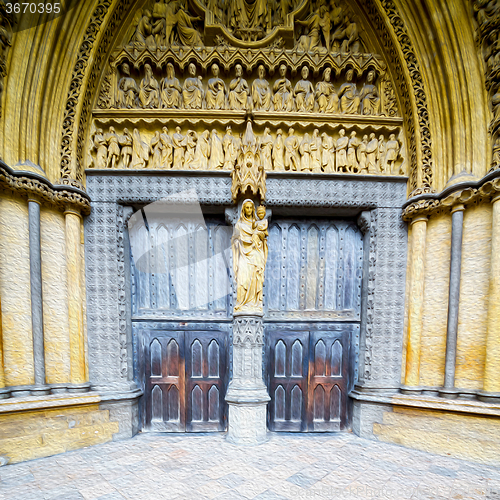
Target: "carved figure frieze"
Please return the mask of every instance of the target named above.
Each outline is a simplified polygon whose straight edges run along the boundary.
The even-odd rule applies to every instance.
[[[125,62],[118,66],[119,73],[116,77],[116,89],[114,91],[108,77],[104,80],[99,97],[98,104],[101,109],[107,105],[119,109],[171,109],[251,111],[259,111],[335,114],[348,114],[370,116],[396,116],[394,99],[383,97],[377,85],[377,72],[373,67],[369,67],[356,78],[353,66],[348,66],[345,71],[337,74],[336,83],[332,82],[332,67],[328,66],[315,78],[310,78],[311,71],[308,65],[303,65],[293,81],[288,78],[290,70],[284,62],[279,67],[279,73],[272,84],[267,80],[265,67],[261,63],[257,68],[250,83],[244,78],[242,65],[237,63],[234,68],[234,77],[221,75],[219,63],[211,64],[209,77],[201,77],[194,62],[189,63],[183,83],[176,76],[176,68],[172,62],[167,62],[165,73],[161,69],[154,72],[150,63],[145,63],[134,78],[131,74],[131,65]],[[383,83],[384,95],[388,93],[388,85],[385,79]]]
[[[127,127],[121,131],[119,125],[110,126],[106,132],[99,125],[92,136],[89,149],[91,160],[89,166],[98,169],[116,168],[123,169],[223,170],[231,171],[240,184],[237,190],[244,192],[250,187],[250,194],[260,193],[265,199],[265,185],[262,180],[263,172],[276,171],[389,175],[405,175],[406,166],[400,128],[378,135],[374,132],[342,128],[333,131],[330,127],[317,128],[298,134],[292,126],[285,134],[281,128],[273,130],[267,125],[255,134],[249,120],[243,132],[228,124],[222,132],[217,128],[196,131],[191,129],[183,130],[179,125],[170,131],[167,126],[155,129],[134,128],[132,135]]]

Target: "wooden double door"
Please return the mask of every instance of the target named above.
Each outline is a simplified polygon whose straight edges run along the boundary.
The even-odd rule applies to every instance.
[[[140,370],[144,374],[143,383],[144,397],[141,416],[143,429],[153,431],[186,432],[225,431],[227,417],[226,404],[224,400],[227,383],[227,334],[223,331],[146,329],[139,330],[140,342]]]
[[[351,383],[354,360],[351,351],[351,343],[359,331],[359,325],[355,324],[328,325],[323,328],[316,328],[312,325],[303,325],[299,328],[284,324],[275,326],[266,331],[267,383],[271,400],[268,406],[268,426],[271,431],[319,432],[344,430],[350,426],[350,406],[348,398]]]

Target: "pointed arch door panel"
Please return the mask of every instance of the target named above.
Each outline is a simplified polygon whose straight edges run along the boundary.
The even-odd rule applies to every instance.
[[[351,355],[351,344],[359,332],[359,324],[339,324],[318,328],[313,325],[298,327],[294,325],[277,325],[266,327],[267,351],[267,382],[271,400],[268,407],[269,430],[278,431],[313,432],[340,431],[350,427],[350,411],[348,395],[354,374],[354,361]]]
[[[226,425],[226,409],[224,400],[227,383],[226,367],[228,362],[227,335],[226,331],[178,330],[170,330],[144,329],[140,328],[138,332],[139,342],[139,371],[143,377],[142,384],[144,395],[141,413],[143,430],[170,432],[190,432],[223,431]]]

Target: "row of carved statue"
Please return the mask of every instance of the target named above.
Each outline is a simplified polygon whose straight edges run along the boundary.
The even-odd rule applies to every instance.
[[[264,133],[256,139],[256,148],[260,155],[260,162],[265,170],[315,172],[331,173],[336,172],[381,174],[404,174],[400,167],[399,173],[395,171],[395,165],[401,157],[401,146],[394,133],[390,134],[388,141],[382,134],[377,138],[375,133],[366,134],[359,138],[354,130],[346,133],[345,129],[340,129],[337,139],[316,128],[311,135],[307,132],[301,137],[296,136],[294,129],[290,128],[286,137],[280,128],[273,139],[269,128],[265,128]],[[162,131],[156,131],[149,143],[143,139],[138,129],[134,129],[132,134],[125,128],[122,134],[117,134],[113,126],[105,134],[102,129],[97,129],[93,139],[94,156],[93,161],[94,168],[168,169],[233,170],[242,146],[243,135],[234,134],[229,125],[223,138],[215,130],[198,133],[189,129],[184,136],[178,126],[171,135],[167,127],[163,127]]]
[[[252,41],[264,38],[275,28],[286,24],[288,16],[296,6],[292,0],[256,0],[252,3],[242,0],[207,0],[205,17],[192,15],[186,2],[182,0],[156,0],[154,5],[137,11],[126,39],[128,43],[156,48],[174,45],[198,47],[204,46],[203,25],[207,23],[207,15],[211,14],[210,23],[226,27],[237,38],[247,41]],[[293,18],[297,36],[295,44],[299,50],[312,51],[322,48],[335,52],[359,52],[361,46],[357,25],[344,7],[335,5],[334,1],[319,0],[315,2],[315,9],[311,3],[308,14],[302,19]]]
[[[166,76],[159,81],[156,79],[149,64],[145,64],[145,75],[138,86],[131,74],[127,63],[121,66],[122,77],[118,81],[116,104],[117,108],[170,109],[252,110],[261,111],[338,113],[372,115],[379,115],[383,112],[379,91],[375,83],[376,75],[374,70],[369,70],[364,84],[359,92],[353,80],[354,73],[351,68],[346,72],[345,81],[337,90],[331,80],[331,68],[327,67],[323,72],[323,79],[314,85],[309,79],[309,68],[305,65],[301,71],[302,78],[293,86],[287,76],[287,68],[283,63],[279,69],[280,75],[272,87],[265,78],[265,69],[263,65],[258,66],[258,76],[250,86],[242,76],[243,70],[241,65],[237,64],[235,68],[236,77],[227,85],[219,76],[219,66],[214,63],[211,68],[212,76],[205,87],[200,76],[196,76],[196,67],[192,62],[188,68],[189,75],[182,85],[176,77],[173,63],[167,63]]]

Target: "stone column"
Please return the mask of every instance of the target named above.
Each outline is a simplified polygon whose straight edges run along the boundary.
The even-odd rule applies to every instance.
[[[41,272],[41,251],[40,228],[40,204],[39,200],[30,198],[28,202],[29,226],[30,271],[31,303],[32,332],[33,346],[34,370],[35,386],[30,392],[35,395],[50,394],[50,389],[46,386],[45,367],[44,344],[43,309],[42,279]]]
[[[489,300],[487,322],[487,334],[485,368],[483,382],[483,389],[479,394],[479,399],[489,402],[500,402],[500,193],[496,193],[492,201],[493,208],[492,233],[491,268],[490,275]]]
[[[262,365],[262,359],[264,340],[262,315],[235,315],[233,322],[233,375],[225,398],[229,406],[229,421],[227,439],[234,444],[243,445],[256,445],[267,441],[267,404],[270,398],[263,380]]]
[[[422,335],[423,319],[424,286],[425,266],[426,231],[428,218],[425,216],[420,216],[411,221],[411,248],[409,256],[410,260],[410,267],[409,272],[410,286],[408,316],[408,336],[406,356],[406,361],[405,384],[400,390],[404,393],[419,393],[420,367],[421,335]]]
[[[83,392],[88,390],[89,386],[86,382],[85,349],[84,342],[82,300],[82,292],[80,279],[81,273],[82,258],[81,251],[81,216],[79,212],[68,207],[64,213],[65,217],[66,257],[67,267],[68,289],[69,331],[70,357],[70,379],[71,385],[68,390],[71,392]]]
[[[462,248],[463,226],[463,213],[465,208],[463,204],[457,204],[452,209],[452,222],[451,245],[449,293],[448,306],[447,335],[445,366],[444,388],[440,389],[439,393],[441,397],[456,398],[459,392],[455,389],[455,374],[458,322],[459,305],[461,272]]]
[[[5,378],[4,374],[3,355],[3,346],[2,323],[1,300],[0,296],[0,399],[7,398],[9,395],[9,390],[5,388]]]

